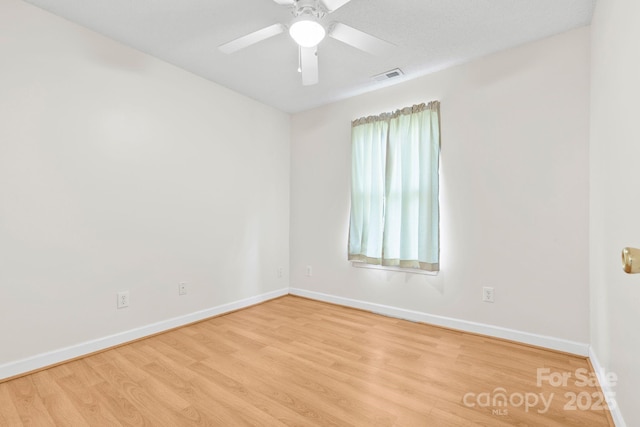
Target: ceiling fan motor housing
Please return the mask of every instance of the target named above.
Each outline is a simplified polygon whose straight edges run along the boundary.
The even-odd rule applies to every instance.
[[[296,17],[305,16],[314,18],[319,19],[323,17],[327,12],[323,7],[319,0],[296,0],[295,5],[293,11],[293,15]]]

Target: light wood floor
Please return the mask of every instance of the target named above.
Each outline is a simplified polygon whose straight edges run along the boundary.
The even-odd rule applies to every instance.
[[[125,426],[180,426],[199,425],[222,426],[349,426],[612,426],[607,410],[598,410],[597,387],[576,385],[576,369],[590,369],[586,359],[498,340],[391,318],[287,295],[263,304],[189,326],[0,384],[0,426]],[[553,386],[546,380],[537,386],[537,368],[547,368],[552,380],[565,373],[571,374],[566,386]],[[551,404],[546,411],[542,400],[533,406],[535,394]],[[505,406],[499,398],[501,393],[508,398]],[[528,398],[529,409],[522,403]]]

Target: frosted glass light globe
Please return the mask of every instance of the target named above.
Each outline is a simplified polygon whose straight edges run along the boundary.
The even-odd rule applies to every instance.
[[[291,25],[289,32],[294,41],[301,47],[313,47],[320,43],[324,39],[326,32],[323,26],[317,22],[312,20],[304,19],[305,20],[300,20]]]

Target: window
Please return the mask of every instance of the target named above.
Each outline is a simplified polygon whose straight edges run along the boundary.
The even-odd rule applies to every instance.
[[[439,156],[440,152],[439,101],[432,101],[428,105],[422,104],[374,117],[361,118],[352,122],[352,176],[348,260],[369,264],[435,271],[439,271]]]

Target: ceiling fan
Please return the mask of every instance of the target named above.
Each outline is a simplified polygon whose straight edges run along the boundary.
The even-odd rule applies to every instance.
[[[294,18],[288,26],[281,23],[274,24],[228,42],[219,46],[220,51],[230,54],[269,38],[280,34],[288,29],[290,35],[297,44],[299,51],[298,71],[302,74],[302,82],[304,86],[318,84],[318,58],[317,54],[318,44],[324,39],[326,35],[363,51],[373,54],[383,54],[389,51],[394,45],[371,35],[339,22],[333,22],[323,25],[323,18],[349,2],[351,0],[273,0],[280,5],[291,7]]]

